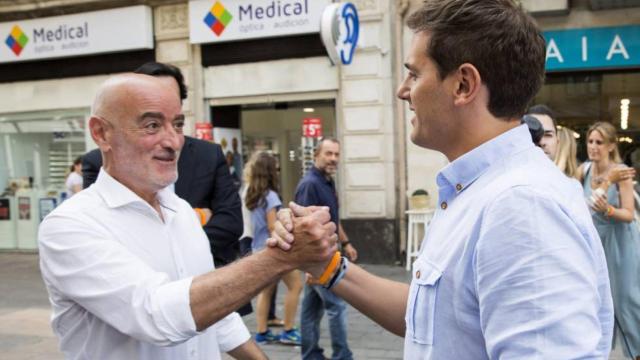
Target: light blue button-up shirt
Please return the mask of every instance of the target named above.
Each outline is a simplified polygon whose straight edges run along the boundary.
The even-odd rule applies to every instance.
[[[413,266],[413,274],[406,312],[405,359],[545,359],[607,359],[610,350],[613,326],[613,308],[605,259],[603,249],[577,182],[565,177],[538,147],[532,144],[527,128],[524,124],[485,143],[452,162],[438,174],[439,204],[424,240],[420,254]]]

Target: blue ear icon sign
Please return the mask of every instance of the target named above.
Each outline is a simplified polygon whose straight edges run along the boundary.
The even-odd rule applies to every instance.
[[[346,29],[346,35],[340,47],[340,57],[343,64],[348,65],[352,62],[356,47],[359,35],[359,21],[356,7],[351,3],[347,3],[342,7],[342,11],[341,15],[344,20],[344,24]]]
[[[321,25],[321,37],[326,49],[332,64],[350,65],[353,60],[359,37],[359,20],[357,11],[354,4],[347,2],[345,3],[334,3],[327,6],[322,14]]]

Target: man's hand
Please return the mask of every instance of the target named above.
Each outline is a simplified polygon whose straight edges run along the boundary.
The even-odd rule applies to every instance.
[[[329,209],[325,207],[302,207],[292,202],[289,209],[281,210],[278,214],[278,221],[272,234],[273,238],[266,240],[269,247],[279,247],[287,252],[274,253],[277,257],[282,257],[286,261],[295,262],[295,267],[312,274],[316,276],[322,273],[327,264],[337,249],[337,242],[336,225],[330,221]]]
[[[276,222],[274,231],[271,238],[267,239],[267,246],[272,247],[278,247],[283,250],[288,251],[291,247],[294,240],[293,231],[293,225],[294,217],[301,217],[310,215],[317,211],[329,211],[328,207],[317,206],[303,207],[293,202],[289,203],[290,208],[281,209],[277,214],[278,221]]]
[[[314,274],[321,273],[337,249],[337,242],[336,225],[330,221],[330,215],[328,207],[302,207],[292,202],[289,209],[281,210],[278,214],[278,220],[272,235],[274,237],[266,241],[270,248],[277,247],[286,251],[283,252],[274,252],[273,254],[300,269]]]
[[[344,254],[351,262],[355,262],[357,260],[358,254],[358,253],[354,246],[350,243],[345,246],[343,246],[343,250]]]

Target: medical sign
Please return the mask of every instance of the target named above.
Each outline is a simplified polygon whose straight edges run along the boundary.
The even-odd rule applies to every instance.
[[[153,49],[153,36],[151,7],[141,5],[136,6],[29,20],[22,20],[0,23],[0,35],[4,41],[4,46],[0,46],[0,63],[74,56],[132,50],[137,49]]]
[[[231,21],[233,17],[222,4],[218,1],[216,1],[209,12],[205,15],[204,22],[211,30],[216,36],[220,36],[226,27]]]
[[[18,57],[28,42],[29,40],[26,35],[18,25],[14,25],[12,29],[10,34],[6,37],[5,43],[17,57]]]
[[[318,33],[320,29],[320,20],[324,9],[330,4],[332,0],[195,0],[189,2],[190,36],[190,43],[208,43],[271,37],[284,36],[295,34]]]
[[[323,13],[321,25],[321,37],[326,49],[333,64],[339,64],[348,65],[352,62],[359,36],[359,17],[355,6],[351,3],[338,3],[328,6]]]
[[[320,118],[303,118],[303,136],[311,138],[318,138],[322,137],[322,122]]]
[[[640,25],[632,25],[630,26],[573,29],[542,32],[546,41],[546,71],[565,71],[622,68],[635,68],[640,67]]]

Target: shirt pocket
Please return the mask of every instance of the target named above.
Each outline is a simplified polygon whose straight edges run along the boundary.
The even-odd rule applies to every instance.
[[[436,266],[425,259],[419,258],[413,263],[413,274],[408,301],[405,319],[407,331],[407,335],[413,342],[426,345],[433,345],[436,303],[438,286],[442,273]]]

